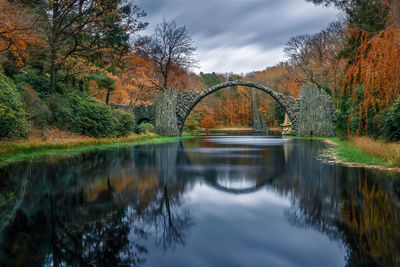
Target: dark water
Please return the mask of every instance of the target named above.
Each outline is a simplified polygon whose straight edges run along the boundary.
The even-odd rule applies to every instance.
[[[0,266],[7,266],[258,266],[400,266],[400,177],[388,172],[343,167],[321,161],[319,156],[326,145],[318,141],[292,140],[271,137],[225,136],[196,138],[180,142],[88,153],[74,157],[43,160],[35,163],[23,163],[0,169]]]

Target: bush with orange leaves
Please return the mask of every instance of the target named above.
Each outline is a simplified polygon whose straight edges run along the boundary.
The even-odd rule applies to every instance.
[[[211,117],[206,117],[202,119],[200,123],[201,127],[204,128],[206,133],[209,133],[210,131],[210,129],[215,128],[216,124]]]

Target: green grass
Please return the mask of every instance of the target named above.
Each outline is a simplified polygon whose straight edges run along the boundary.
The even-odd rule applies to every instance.
[[[35,159],[48,156],[70,156],[89,151],[97,151],[115,148],[119,148],[147,144],[154,144],[170,142],[174,142],[182,139],[183,138],[191,138],[189,137],[163,137],[155,135],[138,135],[138,136],[115,138],[107,138],[59,144],[55,143],[45,144],[47,143],[9,143],[5,142],[0,144],[0,166],[8,165],[8,164],[22,161]]]
[[[346,163],[353,163],[363,165],[375,165],[385,167],[393,167],[389,161],[383,158],[376,157],[367,153],[353,145],[350,141],[343,140],[337,137],[306,137],[288,136],[285,138],[304,140],[329,140],[336,143],[324,153],[324,156],[333,157],[339,162]]]
[[[337,137],[302,137],[288,136],[286,137],[291,139],[310,140],[329,140],[335,143],[335,144],[327,150],[324,154],[324,156],[332,157],[336,159],[336,161],[344,163],[353,163],[363,165],[375,165],[385,167],[393,167],[389,161],[383,158],[376,157],[365,152],[359,148],[355,147],[350,141],[343,140]]]
[[[336,144],[329,149],[325,154],[329,156],[333,156],[339,161],[345,163],[353,163],[365,165],[376,165],[386,167],[391,167],[390,162],[383,158],[376,157],[368,154],[359,148],[355,147],[351,142],[347,141],[342,141],[338,139],[337,140],[333,140]]]

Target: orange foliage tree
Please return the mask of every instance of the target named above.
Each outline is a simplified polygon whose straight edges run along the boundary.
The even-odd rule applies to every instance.
[[[300,88],[302,84],[296,77],[295,75],[292,75],[292,67],[287,63],[279,63],[278,65],[268,68],[262,71],[255,72],[253,77],[248,79],[259,82],[276,90],[280,92],[285,94],[289,94],[295,97],[299,97],[300,93]]]
[[[23,5],[9,2],[6,0],[0,0],[0,52],[10,51],[12,55],[16,57],[18,66],[23,65],[23,60],[28,57],[28,49],[37,47],[41,41],[38,34],[34,31],[35,24],[26,13]]]
[[[352,97],[352,101],[355,108],[350,114],[349,119],[350,124],[355,119],[358,124],[357,134],[366,133],[370,122],[371,115],[380,111],[392,105],[395,101],[400,93],[400,25],[394,24],[374,36],[366,32],[357,32],[360,36],[361,42],[358,55],[348,69],[343,80],[343,92]],[[362,85],[362,93],[359,85]]]
[[[124,59],[124,68],[118,75],[114,77],[115,83],[115,90],[113,91],[113,95],[111,103],[118,104],[124,104],[137,105],[150,104],[154,102],[156,96],[159,92],[159,77],[155,69],[154,61],[150,58],[146,56],[130,52]],[[170,76],[170,86],[181,91],[191,90],[189,88],[190,84],[195,86],[194,90],[197,90],[199,84],[195,84],[195,78],[185,70],[176,66],[171,67]]]
[[[288,69],[290,80],[295,81],[301,85],[311,83],[316,85],[320,88],[334,94],[338,87],[340,89],[340,82],[346,66],[344,59],[337,56],[343,48],[345,41],[344,28],[341,23],[336,22],[331,24],[325,29],[318,33],[311,35],[301,35],[293,37],[287,42],[284,50],[289,59],[290,67]]]
[[[209,133],[210,131],[210,129],[215,128],[216,124],[212,118],[210,117],[204,117],[206,118],[202,119],[200,123],[201,127],[205,129],[206,133]]]
[[[152,60],[146,57],[137,55],[136,53],[129,53],[124,59],[125,69],[118,75],[118,79],[116,83],[116,88],[114,100],[120,103],[135,105],[146,104],[150,104],[153,100],[156,92],[154,86],[158,82],[154,69],[154,64]]]

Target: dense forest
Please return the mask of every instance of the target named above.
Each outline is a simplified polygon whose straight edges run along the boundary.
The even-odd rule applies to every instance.
[[[157,95],[168,87],[184,91],[199,91],[225,81],[240,79],[260,82],[283,93],[298,97],[302,86],[311,83],[324,90],[332,96],[337,112],[337,132],[338,136],[365,135],[390,141],[400,140],[400,3],[394,0],[306,0],[317,5],[331,5],[342,11],[341,19],[332,23],[320,32],[296,36],[287,41],[284,49],[287,60],[264,70],[246,74],[222,73],[193,73],[193,68],[196,64],[193,54],[194,44],[186,28],[166,19],[157,25],[152,36],[140,36],[141,31],[147,27],[145,11],[126,0],[111,1],[93,0],[20,0],[14,1],[0,0],[0,139],[22,139],[55,129],[95,137],[121,136],[145,131],[147,126],[137,125],[131,113],[110,108],[112,104],[138,105],[153,103]],[[264,93],[257,92],[254,100],[250,89],[236,87],[221,90],[201,101],[185,122],[188,129],[196,129],[206,123],[219,126],[252,126],[252,104],[256,101],[258,110],[263,113],[269,126],[276,126],[283,122],[284,111],[273,99]],[[181,49],[171,53],[162,49],[165,39],[175,42]]]

